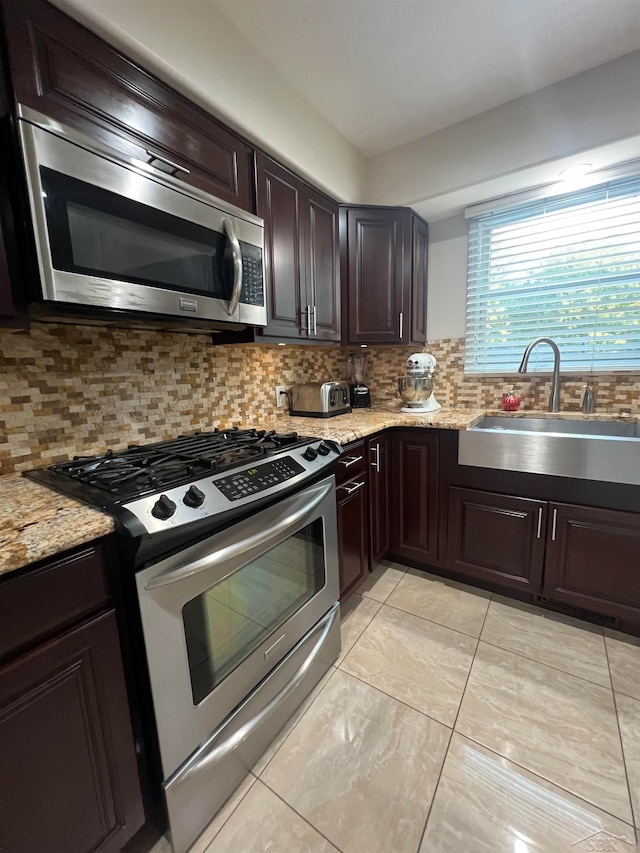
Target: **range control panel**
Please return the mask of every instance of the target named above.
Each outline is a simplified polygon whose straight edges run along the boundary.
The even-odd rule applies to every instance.
[[[213,484],[232,502],[259,492],[264,491],[297,475],[304,472],[305,468],[290,455],[285,457],[234,473],[216,480]]]
[[[234,470],[217,475],[204,477],[199,480],[128,502],[122,505],[142,523],[147,533],[151,534],[216,516],[223,513],[228,514],[231,508],[240,512],[254,501],[260,500],[266,494],[275,495],[294,486],[301,486],[311,477],[333,465],[344,449],[334,441],[316,439],[287,451],[282,451],[250,467]]]

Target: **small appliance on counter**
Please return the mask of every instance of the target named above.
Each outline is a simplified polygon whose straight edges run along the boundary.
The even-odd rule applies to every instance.
[[[412,354],[406,361],[406,376],[398,378],[398,389],[401,397],[406,404],[400,411],[417,415],[437,411],[442,407],[435,399],[433,395],[433,376],[436,366],[436,359],[428,353],[421,352]]]
[[[351,412],[351,407],[349,403],[349,387],[347,383],[342,381],[328,381],[323,383],[317,382],[295,384],[292,389],[291,396],[291,406],[290,415],[295,416],[326,418]]]
[[[348,365],[350,381],[350,400],[352,408],[371,408],[371,398],[369,389],[364,383],[366,373],[368,353],[362,352],[357,353],[351,353],[348,358]]]

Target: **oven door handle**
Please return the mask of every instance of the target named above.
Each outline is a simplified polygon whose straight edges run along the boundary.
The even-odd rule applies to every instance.
[[[241,292],[243,273],[242,255],[240,245],[231,220],[225,217],[222,223],[224,229],[228,237],[232,253],[234,276],[232,294],[227,311],[229,315],[233,315],[237,310],[240,298]]]
[[[230,736],[218,743],[220,735],[214,735],[191,760],[185,769],[180,772],[176,779],[179,784],[191,779],[202,771],[221,760],[236,748],[264,723],[278,708],[281,704],[300,684],[319,655],[338,616],[340,610],[337,602],[325,617],[327,621],[321,633],[309,654],[290,680],[254,717],[249,720]]]
[[[210,569],[215,566],[237,558],[248,552],[267,548],[278,543],[289,532],[295,532],[306,519],[311,516],[317,507],[334,490],[334,480],[320,485],[310,494],[306,491],[299,501],[301,505],[297,506],[294,501],[290,511],[285,512],[284,517],[266,529],[262,529],[251,535],[242,536],[238,542],[238,529],[235,527],[216,536],[214,550],[201,558],[176,568],[171,568],[147,580],[144,585],[145,590],[154,590],[180,581]]]

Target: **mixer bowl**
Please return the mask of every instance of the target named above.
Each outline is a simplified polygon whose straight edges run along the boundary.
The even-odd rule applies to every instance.
[[[414,377],[408,376],[398,377],[398,390],[404,402],[410,407],[417,407],[427,401],[432,394],[433,386],[433,374],[428,376]]]

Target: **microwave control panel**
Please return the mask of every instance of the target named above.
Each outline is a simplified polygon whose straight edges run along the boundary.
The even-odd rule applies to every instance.
[[[263,254],[261,249],[255,246],[250,245],[241,241],[240,244],[241,248],[243,271],[241,294],[240,301],[245,304],[260,306],[265,305],[264,294],[263,267]]]

